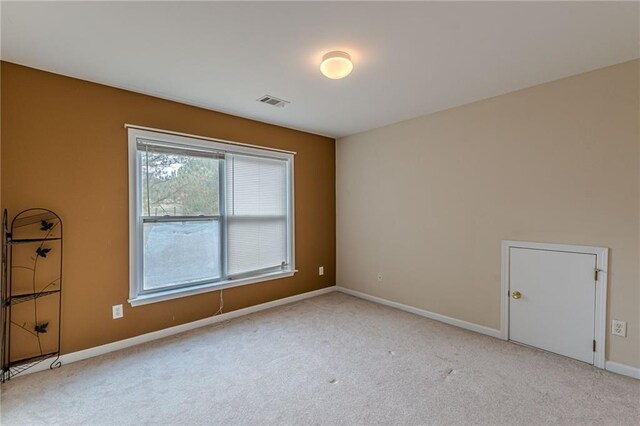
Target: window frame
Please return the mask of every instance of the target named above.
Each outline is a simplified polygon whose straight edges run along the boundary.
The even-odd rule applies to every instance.
[[[146,128],[138,126],[126,125],[128,132],[129,204],[129,304],[136,306],[228,288],[293,276],[297,271],[295,267],[294,168],[294,152],[265,148],[223,140]],[[224,179],[226,159],[220,162],[219,214],[217,218],[220,228],[220,258],[221,266],[219,279],[165,287],[159,290],[143,290],[143,246],[142,241],[143,223],[147,217],[142,210],[142,169],[139,155],[138,140],[145,140],[177,150],[208,152],[222,154],[237,154],[271,158],[286,161],[287,225],[287,267],[283,269],[264,271],[233,277],[227,276],[227,248],[226,187]],[[159,216],[160,220],[169,221],[180,221],[168,216]]]

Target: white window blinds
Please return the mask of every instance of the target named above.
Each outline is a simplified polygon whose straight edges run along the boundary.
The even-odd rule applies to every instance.
[[[264,270],[278,269],[287,263],[288,219],[288,198],[287,161],[278,159],[237,154],[227,154],[225,163],[226,171],[226,207],[228,257],[227,262],[227,272],[230,277],[242,275]]]

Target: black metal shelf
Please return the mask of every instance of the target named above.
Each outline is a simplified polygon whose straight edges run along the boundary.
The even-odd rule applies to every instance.
[[[8,366],[11,372],[11,376],[18,374],[44,361],[49,358],[56,356],[57,357],[59,356],[59,352],[51,352],[27,358],[11,361]]]
[[[51,241],[59,241],[63,238],[59,237],[49,237],[47,238],[37,238],[29,239],[31,238],[19,239],[9,239],[7,243],[8,244],[10,245],[23,244],[35,243]]]
[[[2,325],[0,344],[0,381],[4,382],[38,364],[52,357],[56,357],[50,364],[50,368],[60,367],[60,344],[62,293],[63,233],[62,219],[55,213],[46,209],[37,208],[22,211],[14,217],[9,228],[7,210],[3,211],[2,236],[2,275],[0,302]],[[20,359],[14,359],[25,347],[13,348],[18,343],[14,336],[16,331],[21,332],[25,331],[29,334],[21,334],[20,344],[35,344],[39,349],[38,355]],[[60,296],[50,301],[57,304],[57,311],[39,309],[38,299],[55,295]],[[21,304],[19,316],[21,320],[19,324],[12,320],[12,310],[17,304]],[[30,343],[23,343],[24,338],[31,339]],[[47,339],[40,338],[49,331]],[[29,291],[26,293],[13,294],[19,291]],[[47,256],[52,252],[56,256]]]
[[[7,298],[5,304],[10,305],[14,305],[34,299],[54,294],[58,294],[62,291],[58,289],[58,290],[41,291],[39,292],[14,295]]]
[[[54,356],[58,354],[58,352],[51,352],[49,353],[41,354],[34,356],[20,359],[12,361],[8,364],[11,368],[19,366],[36,361],[40,362],[41,361],[50,357]]]
[[[53,212],[49,210],[43,209],[29,209],[34,212],[37,210],[40,211],[34,214],[20,214],[15,217],[12,223],[12,229],[18,228],[31,225],[43,221],[56,221],[60,218]]]

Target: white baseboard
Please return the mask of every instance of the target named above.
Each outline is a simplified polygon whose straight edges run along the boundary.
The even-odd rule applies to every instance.
[[[335,290],[360,298],[384,305],[399,309],[408,312],[445,323],[462,328],[497,338],[502,339],[500,330],[491,328],[477,324],[435,313],[422,309],[403,304],[378,297],[343,287],[337,286],[336,285]]]
[[[268,302],[176,326],[103,345],[67,354],[60,356],[60,361],[63,365],[159,339],[220,322],[279,306],[337,291],[363,299],[398,309],[465,329],[501,339],[501,334],[500,330],[495,329],[428,311],[339,286],[330,286],[322,289]],[[640,379],[640,369],[611,361],[606,361],[606,370],[619,374]],[[24,371],[21,375],[43,371],[48,369],[53,358]]]
[[[619,374],[631,377],[636,379],[640,379],[640,368],[633,367],[615,362],[611,361],[606,361],[605,365],[605,369],[608,371]]]
[[[63,365],[97,356],[166,337],[205,326],[225,321],[256,312],[291,303],[321,295],[335,291],[335,285],[317,290],[296,295],[248,307],[168,328],[144,334],[130,338],[99,346],[79,351],[61,355],[59,361]],[[52,358],[38,364],[20,374],[22,375],[47,370],[54,358]]]
[[[335,290],[347,294],[370,301],[395,308],[418,315],[442,322],[472,331],[491,336],[496,338],[503,339],[500,330],[487,327],[446,316],[403,304],[339,286],[335,286]],[[611,372],[628,376],[633,378],[640,379],[640,369],[611,361],[606,361],[605,369]]]

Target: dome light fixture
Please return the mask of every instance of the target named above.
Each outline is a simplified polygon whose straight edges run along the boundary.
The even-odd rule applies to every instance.
[[[353,64],[350,56],[348,53],[341,51],[332,51],[325,54],[320,65],[320,70],[323,75],[330,79],[341,79],[349,75],[353,69]]]

